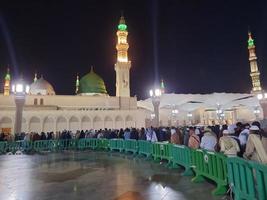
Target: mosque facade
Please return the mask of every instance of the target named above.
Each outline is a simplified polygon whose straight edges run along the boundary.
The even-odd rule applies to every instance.
[[[129,127],[134,127],[138,128],[143,127],[153,126],[153,107],[151,98],[139,101],[130,95],[130,76],[131,62],[128,58],[128,51],[129,45],[127,41],[128,31],[123,15],[120,19],[117,32],[117,61],[114,67],[116,75],[116,96],[109,96],[103,79],[96,73],[92,67],[88,73],[81,77],[77,76],[75,95],[57,95],[52,85],[42,76],[38,78],[36,73],[32,84],[30,84],[29,93],[25,98],[25,104],[23,109],[22,126],[21,128],[22,132],[54,132],[66,130],[70,130],[74,132],[78,130],[103,129],[104,128],[113,129],[117,129]],[[162,94],[160,101],[160,125],[165,126],[175,126],[189,124],[195,124],[206,125],[216,123],[233,123],[237,121],[249,121],[258,120],[263,118],[262,109],[257,95],[264,96],[260,83],[260,73],[257,66],[257,60],[254,42],[251,33],[249,33],[248,48],[252,82],[252,92],[248,94],[217,93],[211,94],[167,94],[163,80],[160,84]],[[5,78],[3,92],[0,96],[0,132],[10,133],[14,133],[15,123],[16,105],[14,99],[14,94],[11,93],[11,75],[8,69]]]
[[[34,81],[30,86],[29,93],[26,97],[23,111],[22,126],[22,132],[44,132],[68,130],[75,132],[78,130],[103,129],[104,128],[117,129],[129,127],[145,127],[146,118],[149,116],[149,111],[137,107],[137,97],[130,97],[130,75],[131,61],[128,60],[128,51],[129,45],[127,41],[128,31],[123,15],[120,19],[117,32],[117,42],[116,46],[117,52],[117,61],[114,67],[116,74],[116,96],[109,96],[103,79],[96,73],[92,66],[89,73],[80,78],[77,75],[76,86],[76,95],[57,95],[52,85],[43,77],[38,77],[35,73]],[[14,96],[11,92],[11,77],[9,69],[6,74],[5,79],[3,94],[0,95],[0,132],[14,133],[15,116],[16,104],[15,106]]]

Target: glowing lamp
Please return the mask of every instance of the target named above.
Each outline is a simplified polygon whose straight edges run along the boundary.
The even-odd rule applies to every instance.
[[[149,92],[151,98],[153,95],[153,90],[151,90]]]
[[[263,99],[263,93],[262,95],[261,93],[257,95],[257,97],[259,100]]]
[[[175,110],[172,110],[172,113],[173,115],[178,114],[179,111],[177,109],[173,109]]]
[[[23,95],[28,94],[30,89],[29,85],[25,84],[25,82],[21,79],[18,81],[13,85],[12,86],[12,92],[15,94],[19,95]]]
[[[187,116],[188,117],[190,118],[194,115],[192,113],[188,113]]]

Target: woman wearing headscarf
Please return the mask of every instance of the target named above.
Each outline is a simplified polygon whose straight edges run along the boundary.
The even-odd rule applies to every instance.
[[[196,128],[194,131],[190,131],[189,133],[190,135],[188,145],[188,147],[195,149],[198,149],[200,145],[200,139],[199,137],[200,133],[199,129]]]
[[[173,126],[171,129],[171,143],[176,144],[182,145],[183,144],[182,140],[183,141],[182,135],[179,129],[175,129]]]

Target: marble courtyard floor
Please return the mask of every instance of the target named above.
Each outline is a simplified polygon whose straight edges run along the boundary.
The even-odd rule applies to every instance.
[[[102,152],[93,152],[88,151],[84,152],[73,152],[53,153],[29,155],[4,155],[0,156],[0,199],[7,200],[67,200],[71,199],[110,200],[185,200],[196,199],[201,200],[222,199],[222,197],[214,197],[210,194],[212,190],[215,186],[207,182],[195,184],[191,182],[191,177],[182,177],[180,174],[183,170],[173,169],[169,169],[158,163],[147,161],[143,158],[138,158],[128,155],[116,153]]]

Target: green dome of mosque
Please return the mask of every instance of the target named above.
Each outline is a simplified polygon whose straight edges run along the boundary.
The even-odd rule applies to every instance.
[[[90,73],[87,74],[80,79],[79,84],[79,88],[78,93],[80,94],[89,95],[106,94],[107,94],[106,88],[105,84],[103,80],[99,75],[94,72],[93,68],[92,67]]]

